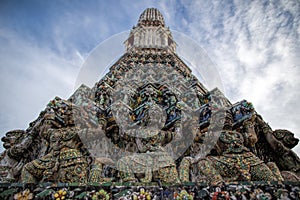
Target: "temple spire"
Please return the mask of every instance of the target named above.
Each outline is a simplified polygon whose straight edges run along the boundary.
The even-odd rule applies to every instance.
[[[138,21],[138,26],[144,25],[145,26],[163,26],[164,28],[165,24],[164,19],[160,11],[155,8],[147,8],[140,16],[140,17]]]
[[[128,38],[124,43],[126,47],[127,51],[131,51],[141,49],[164,49],[172,52],[176,52],[176,44],[168,27],[165,26],[164,18],[158,9],[154,8],[147,8],[140,16],[138,21],[137,26],[132,29]]]

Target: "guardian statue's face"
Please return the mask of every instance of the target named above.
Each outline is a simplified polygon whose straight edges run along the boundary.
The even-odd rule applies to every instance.
[[[25,133],[25,131],[21,130],[13,130],[15,131],[11,131],[7,132],[5,136],[1,139],[3,143],[3,147],[6,149],[9,149],[10,148],[19,142],[19,141]]]

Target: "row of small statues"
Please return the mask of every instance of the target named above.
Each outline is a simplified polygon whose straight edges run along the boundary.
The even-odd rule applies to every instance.
[[[238,130],[232,130],[232,116],[227,117],[223,129],[219,134],[218,140],[208,155],[204,156],[191,150],[175,161],[165,148],[165,144],[177,139],[176,132],[158,130],[151,126],[144,132],[150,135],[144,139],[135,138],[137,149],[136,153],[131,154],[114,161],[109,158],[97,158],[93,157],[82,141],[82,134],[89,134],[84,137],[98,138],[100,132],[107,132],[109,128],[104,119],[99,127],[85,127],[84,119],[80,118],[83,122],[75,122],[70,112],[84,112],[69,102],[58,98],[49,104],[46,110],[41,113],[38,119],[34,121],[26,131],[9,131],[3,139],[5,150],[1,155],[0,167],[1,173],[1,182],[17,182],[34,183],[50,181],[57,182],[78,182],[82,183],[91,182],[124,181],[122,182],[134,181],[149,182],[158,180],[169,183],[192,182],[207,182],[213,185],[218,185],[229,181],[299,181],[300,169],[300,162],[298,157],[291,149],[299,142],[291,132],[283,130],[273,131],[259,115],[254,115],[251,119],[244,122],[242,128]],[[207,132],[200,131],[197,127],[188,131],[195,136],[192,146],[205,145],[201,139],[208,133],[215,134],[213,127]],[[117,173],[109,177],[104,173],[107,166],[114,168]]]

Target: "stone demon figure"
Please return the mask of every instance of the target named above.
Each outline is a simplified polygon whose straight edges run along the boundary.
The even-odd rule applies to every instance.
[[[282,181],[283,179],[276,165],[271,163],[272,169],[260,159],[246,147],[253,147],[257,141],[257,136],[254,129],[253,119],[244,122],[243,125],[245,131],[238,132],[232,130],[232,118],[231,113],[227,112],[224,128],[221,132],[219,138],[215,147],[216,155],[210,155],[204,158],[191,157],[187,157],[182,160],[179,170],[181,181],[186,182],[190,180],[189,171],[193,166],[195,171],[207,181],[213,185],[217,185],[223,182],[234,181],[256,181],[260,180],[269,181]]]
[[[104,126],[92,127],[91,119],[86,112],[86,111],[69,102],[57,97],[49,103],[44,111],[39,115],[38,119],[31,123],[29,128],[25,131],[9,131],[3,139],[6,150],[2,154],[0,165],[1,173],[1,182],[16,181],[21,181],[27,183],[35,183],[43,181],[64,182],[79,182],[83,183],[88,181],[97,182],[102,181],[102,170],[103,164],[101,159],[92,158],[80,139],[79,135],[85,134],[86,138],[97,135]]]
[[[106,120],[102,118],[103,113],[99,112],[89,103],[85,106],[79,107],[70,102],[55,97],[35,121],[31,123],[28,129],[9,131],[3,139],[5,151],[1,154],[0,167],[0,182],[14,182],[21,181],[27,183],[36,183],[45,181],[62,182],[77,182],[81,183],[110,181],[113,179],[105,178],[103,172],[104,165],[116,165],[122,181],[138,181],[147,182],[158,180],[171,183],[192,181],[196,182],[207,181],[213,185],[231,181],[254,181],[258,180],[273,181],[287,180],[292,181],[299,181],[300,161],[297,155],[291,150],[298,142],[293,133],[286,130],[272,130],[268,124],[258,115],[253,112],[252,117],[246,119],[239,124],[232,125],[234,120],[230,111],[226,111],[226,116],[224,126],[218,137],[218,141],[207,157],[198,155],[202,152],[187,153],[179,164],[179,171],[177,172],[176,163],[165,149],[166,144],[176,141],[176,132],[172,131],[162,130],[157,125],[167,119],[157,119],[149,116],[159,116],[154,111],[149,109],[147,126],[136,129],[136,137],[130,136],[130,142],[135,148],[134,153],[118,158],[115,164],[109,158],[94,157],[87,148],[89,144],[93,145],[95,141],[106,137],[105,132],[107,131]],[[201,144],[206,134],[217,134],[212,123],[212,128],[200,130],[201,134],[194,138],[195,142]],[[87,141],[83,144],[84,139],[93,141]]]
[[[280,170],[282,175],[285,180],[294,181],[300,181],[299,177],[300,175],[300,160],[296,153],[290,150],[297,145],[299,140],[293,136],[295,135],[289,131],[285,130],[277,130],[273,131],[269,125],[263,120],[261,116],[258,115],[254,121],[256,131],[258,134],[258,141],[255,145],[254,150],[258,157],[266,162],[273,162],[277,165]]]
[[[163,145],[170,142],[172,140],[174,140],[176,134],[175,132],[167,131],[160,130],[160,123],[166,121],[159,119],[159,117],[162,111],[156,106],[158,108],[151,109],[148,114],[151,116],[148,120],[148,125],[146,129],[136,129],[136,134],[135,142],[138,148],[138,152],[128,156],[121,158],[117,163],[117,168],[120,174],[123,181],[135,181],[138,174],[143,174],[145,177],[138,179],[142,182],[150,182],[154,180],[161,180],[162,182],[175,183],[179,183],[179,180],[177,172],[175,163],[173,159],[165,149]],[[156,111],[160,110],[160,112]]]
[[[73,106],[69,103],[58,98],[57,98],[50,102],[46,109],[46,113],[40,122],[39,127],[39,134],[47,146],[47,149],[44,154],[28,163],[23,167],[21,177],[22,182],[31,183],[35,183],[41,181],[77,182],[87,182],[88,153],[85,151],[78,135],[79,126],[75,126],[75,123],[73,114],[77,111],[75,106]]]
[[[10,131],[6,133],[6,134],[2,139],[4,148],[6,149],[1,155],[0,168],[0,172],[1,182],[11,182],[17,180],[22,168],[26,161],[26,156],[20,157],[13,155],[11,150],[15,145],[20,144],[25,135],[25,131],[23,130],[13,130],[15,131]]]
[[[25,130],[16,130],[7,132],[5,136],[2,139],[5,150],[1,155],[0,167],[1,173],[1,182],[13,182],[20,181],[21,170],[26,163],[40,155],[42,155],[45,149],[41,140],[41,138],[38,133],[38,128],[41,120],[46,112],[42,111],[36,120],[30,123],[29,127]]]

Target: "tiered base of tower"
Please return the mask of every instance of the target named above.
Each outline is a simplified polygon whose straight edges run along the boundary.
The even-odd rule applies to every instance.
[[[285,199],[299,199],[300,195],[300,190],[299,183],[291,182],[239,182],[229,183],[221,187],[216,187],[208,185],[204,183],[191,183],[175,185],[154,183],[143,184],[125,183],[111,183],[101,184],[91,183],[83,186],[77,183],[68,183],[70,184],[60,183],[55,184],[49,183],[45,183],[37,185],[31,184],[23,185],[25,184],[1,184],[0,195],[1,199],[100,199],[98,200],[119,199],[127,200],[136,199],[158,200],[165,199],[178,199],[182,200],[187,199],[202,199],[206,200],[213,199]]]

